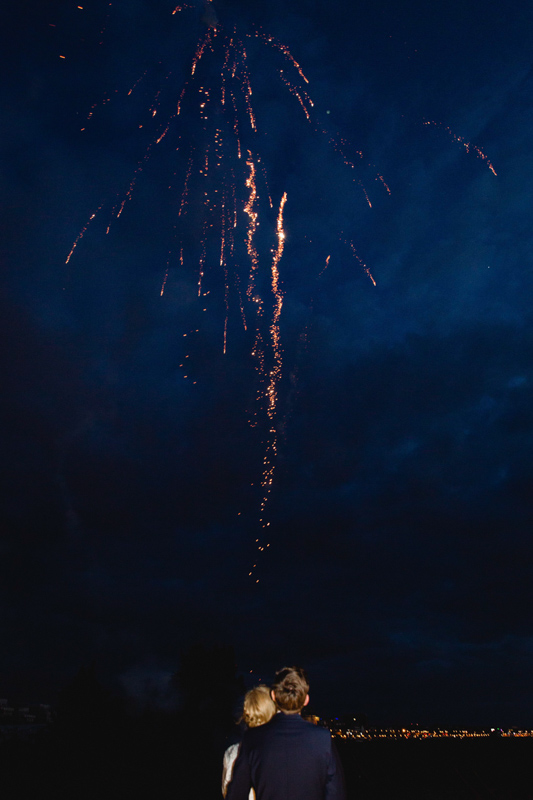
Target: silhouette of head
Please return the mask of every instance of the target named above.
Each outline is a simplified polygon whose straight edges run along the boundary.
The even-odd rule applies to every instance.
[[[266,724],[276,714],[277,708],[271,697],[270,691],[268,687],[264,685],[260,685],[247,692],[244,699],[244,704],[242,720],[251,728]]]
[[[285,667],[276,673],[274,681],[272,685],[272,698],[275,702],[278,708],[285,713],[299,713],[309,700],[309,685],[306,673],[301,667]]]

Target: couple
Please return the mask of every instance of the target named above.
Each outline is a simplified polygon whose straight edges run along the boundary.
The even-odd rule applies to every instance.
[[[309,701],[309,685],[303,668],[283,668],[277,673],[270,691],[265,687],[257,687],[246,694],[243,719],[249,725],[240,745],[227,749],[224,760],[223,792],[226,800],[249,800],[250,791],[254,789],[258,800],[345,800],[344,780],[340,763],[329,732],[302,719],[301,712]]]

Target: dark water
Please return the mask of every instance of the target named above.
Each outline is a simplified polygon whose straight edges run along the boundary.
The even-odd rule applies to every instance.
[[[207,740],[205,729],[163,724],[160,719],[157,724],[144,725],[120,731],[93,730],[90,735],[57,735],[51,732],[0,742],[0,800],[21,800],[51,796],[56,800],[171,800],[220,800],[221,743]],[[533,800],[533,739],[484,739],[479,740],[372,741],[340,742],[338,748],[345,770],[348,800],[522,800]]]

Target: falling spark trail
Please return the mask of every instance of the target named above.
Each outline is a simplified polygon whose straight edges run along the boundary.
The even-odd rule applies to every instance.
[[[266,43],[284,54],[285,56],[292,64],[296,69],[304,81],[308,84],[309,82],[298,63],[294,58],[286,46],[272,37],[273,36],[268,36],[261,31],[257,31],[255,35]]]
[[[310,112],[306,106],[302,95],[299,90],[291,84],[289,80],[285,76],[281,69],[279,72],[281,79],[287,87],[290,93],[296,97],[300,104],[305,114],[308,121],[310,122],[311,120]],[[313,103],[311,99],[305,94],[305,98],[309,104],[313,107]]]
[[[284,207],[288,196],[285,192],[281,200],[276,224],[277,236],[277,247],[274,252],[271,268],[271,281],[272,293],[275,301],[270,333],[273,355],[273,365],[269,374],[270,379],[266,390],[267,408],[267,414],[270,421],[269,436],[263,460],[263,473],[261,483],[263,494],[260,506],[260,520],[263,528],[269,527],[271,523],[264,521],[264,515],[273,483],[277,453],[277,430],[274,422],[277,410],[277,385],[282,375],[282,357],[279,324],[283,301],[283,294],[280,288],[279,264],[283,255],[285,240],[285,236],[283,228],[283,217]],[[257,539],[257,551],[262,552],[271,544],[263,544]]]
[[[250,191],[249,197],[244,209],[250,220],[248,230],[246,242],[247,250],[251,265],[248,286],[246,291],[248,298],[252,297],[255,282],[255,278],[258,267],[258,254],[254,244],[254,238],[258,224],[258,213],[255,209],[257,197],[257,191],[255,181],[255,165],[250,151],[248,151],[248,156],[247,165],[250,171],[246,182],[246,186]]]
[[[370,270],[367,266],[362,260],[358,254],[352,241],[345,243],[349,245],[353,255],[368,276],[372,282],[374,286],[377,286],[376,282],[371,274]]]
[[[195,55],[193,59],[191,70],[191,78],[195,74],[198,63],[202,57],[206,46],[210,43],[211,39],[211,29],[209,29],[207,33],[203,39],[198,45]]]
[[[462,145],[468,154],[472,151],[481,159],[485,162],[487,166],[494,175],[498,176],[491,162],[484,152],[478,146],[474,145],[461,136],[454,133],[449,126],[433,121],[424,121],[423,125],[432,126],[445,130],[451,137],[454,141]]]
[[[160,293],[161,298],[162,297],[164,293],[166,284],[168,279],[169,269],[169,267],[167,263],[167,267],[162,285]]]
[[[187,202],[188,188],[192,170],[193,166],[193,160],[192,155],[189,159],[189,161],[186,175],[184,185],[179,212],[178,211],[178,216],[181,216],[185,207]]]
[[[137,80],[133,85],[132,87],[128,92],[128,97],[132,94],[135,89],[146,76],[149,70],[145,70],[145,71]]]
[[[268,416],[272,420],[275,414],[277,399],[276,385],[280,378],[282,364],[280,338],[279,323],[283,301],[283,295],[280,288],[279,264],[283,254],[285,238],[283,227],[283,213],[285,204],[287,200],[287,195],[285,192],[280,203],[277,221],[277,229],[278,245],[273,258],[271,271],[272,275],[272,293],[275,299],[275,304],[272,324],[270,329],[274,358],[274,365],[271,371],[271,381],[267,392],[268,400]]]
[[[377,175],[377,179],[382,182],[383,185],[388,194],[391,195],[391,191],[388,185],[381,174],[378,173]]]
[[[91,222],[97,215],[104,205],[102,203],[98,208],[89,218],[87,222],[78,235],[75,240],[70,251],[66,260],[65,264],[68,264],[79,242],[83,237],[87,230]]]
[[[327,269],[329,265],[331,256],[329,254],[326,259],[325,265],[319,274],[318,277],[321,277],[322,275]]]
[[[361,181],[358,181],[359,185],[361,188],[364,194],[367,201],[369,207],[372,208],[372,204],[370,200],[367,192],[366,189]]]
[[[226,235],[226,227],[225,206],[223,201],[222,210],[222,216],[221,220],[222,224],[221,237],[220,264],[224,274],[224,295],[225,315],[224,324],[223,347],[223,353],[226,354],[227,346],[227,337],[229,308],[229,291],[228,270],[225,257]]]

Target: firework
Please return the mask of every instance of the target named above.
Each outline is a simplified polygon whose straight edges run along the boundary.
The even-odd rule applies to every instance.
[[[328,132],[315,115],[315,107],[309,92],[309,80],[287,46],[258,29],[241,37],[235,27],[226,28],[219,23],[213,4],[206,1],[203,11],[204,28],[193,51],[185,84],[175,86],[170,72],[146,105],[146,121],[138,126],[150,132],[150,139],[123,193],[116,193],[105,229],[108,234],[125,210],[149,161],[165,146],[165,158],[179,159],[169,190],[176,210],[172,228],[173,243],[163,268],[159,295],[165,296],[177,267],[196,270],[198,297],[202,302],[215,286],[222,292],[224,313],[220,343],[225,354],[231,344],[232,320],[239,318],[244,330],[252,334],[251,354],[257,375],[257,408],[249,422],[255,427],[262,412],[267,431],[264,447],[259,518],[264,534],[271,524],[265,517],[274,479],[278,448],[279,389],[283,370],[281,323],[284,296],[282,261],[285,249],[284,212],[288,200],[286,191],[274,198],[268,186],[268,172],[261,154],[261,139],[254,101],[253,83],[247,46],[264,47],[272,61],[272,74],[282,91],[293,97],[301,112],[303,123],[338,153],[342,163],[354,174],[350,176],[371,208],[372,203],[353,160],[347,154],[349,147],[343,139]],[[102,203],[79,232],[68,256],[68,262],[97,214],[105,213],[106,203]],[[150,78],[147,69],[129,84],[126,97],[134,97]],[[345,243],[356,264],[376,283],[351,240]],[[170,16],[184,20],[195,8],[187,2],[174,7]],[[103,101],[93,104],[84,123],[92,121],[98,108],[109,104],[117,93],[107,93]],[[331,255],[317,263],[315,278],[320,277],[330,263]],[[264,536],[255,542],[260,553],[271,545]],[[390,195],[390,191],[382,175],[376,177]],[[363,153],[356,152],[357,160],[364,162]],[[232,309],[238,310],[238,316],[232,316]]]

